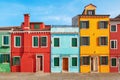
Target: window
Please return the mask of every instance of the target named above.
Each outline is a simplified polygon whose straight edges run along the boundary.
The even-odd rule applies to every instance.
[[[95,15],[95,10],[87,10],[87,15]]]
[[[2,46],[9,46],[9,36],[5,35],[1,38],[3,38],[2,41]]]
[[[99,45],[108,45],[108,38],[106,37],[99,37]]]
[[[0,63],[9,63],[10,61],[10,55],[8,54],[0,54]]]
[[[83,56],[85,57],[81,57],[82,60],[81,64],[84,65],[89,65],[90,63],[90,57],[88,56]]]
[[[38,36],[33,36],[33,47],[38,47]]]
[[[19,36],[15,36],[15,47],[20,47],[21,45],[21,37]]]
[[[72,47],[77,47],[77,38],[72,38]]]
[[[89,28],[89,21],[80,21],[80,27],[81,29],[85,29]]]
[[[117,32],[117,28],[116,25],[111,25],[111,32]]]
[[[113,49],[117,49],[117,40],[111,40],[110,43],[110,48]]]
[[[90,45],[90,37],[81,37],[81,45],[85,46]]]
[[[54,66],[59,66],[59,57],[54,57]]]
[[[99,29],[107,29],[108,25],[108,21],[100,21],[99,24]]]
[[[13,57],[13,65],[20,65],[20,57]]]
[[[40,24],[34,24],[34,29],[40,29]]]
[[[72,57],[72,66],[77,66],[77,57]]]
[[[101,56],[100,59],[100,65],[108,65],[108,56]]]
[[[111,66],[115,67],[116,65],[116,58],[111,58]]]
[[[41,38],[41,43],[40,41],[41,46],[47,46],[47,37],[41,37],[40,40]]]
[[[54,47],[59,47],[59,38],[54,38]]]

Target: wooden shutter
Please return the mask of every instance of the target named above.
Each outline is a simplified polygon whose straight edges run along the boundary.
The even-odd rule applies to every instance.
[[[72,47],[77,47],[77,38],[72,38]]]
[[[72,66],[77,66],[77,57],[72,57]]]

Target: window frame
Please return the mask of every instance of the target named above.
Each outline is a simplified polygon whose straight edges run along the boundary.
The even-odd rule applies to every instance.
[[[12,59],[12,66],[20,66],[21,60],[20,61],[20,56],[13,56]],[[17,58],[15,57],[19,58],[19,64],[17,65],[18,64],[14,64],[14,58]]]
[[[72,37],[71,40],[71,47],[74,48],[78,47],[78,38],[76,37]],[[73,46],[72,43],[72,39],[73,39],[76,38],[77,40],[77,46]]]
[[[32,47],[34,48],[38,48],[39,46],[39,36],[32,36]],[[37,37],[38,39],[38,46],[34,46],[34,37]]]
[[[117,24],[113,25],[115,24],[111,25],[110,24],[110,32],[117,32]],[[116,31],[112,31],[112,28],[111,27],[114,26],[116,27]]]
[[[80,39],[80,46],[90,46],[90,36],[81,36]],[[81,41],[82,41],[82,38],[86,38],[87,37],[89,41],[88,45],[83,44],[85,45],[83,45]]]
[[[44,48],[48,47],[48,36],[40,36],[40,47]],[[42,40],[41,39],[42,37],[46,37],[46,46],[41,46]]]
[[[41,24],[34,24],[34,29],[40,29],[40,25]],[[39,27],[35,28],[36,25],[39,26]]]
[[[2,35],[2,46],[7,46],[5,47],[10,46],[10,35]],[[5,45],[4,42],[4,36],[8,36],[8,45]]]
[[[0,57],[2,55],[1,59],[2,57],[2,61],[0,61],[0,64],[6,64],[10,63],[10,54],[0,54]],[[6,57],[6,55],[7,55],[7,56]],[[4,56],[4,57],[3,58],[3,56]],[[8,61],[7,62],[7,60],[8,60]]]
[[[98,38],[98,42],[99,46],[108,46],[108,41],[109,43],[108,38],[108,36],[99,36]],[[101,39],[99,39],[103,37],[104,37],[108,40],[107,41],[106,45],[102,45],[101,43]]]
[[[100,56],[99,59],[100,57],[99,61],[100,59],[100,66],[105,66],[109,65],[109,57],[108,56]],[[108,61],[107,59],[107,64],[104,64],[101,62],[101,58],[103,57],[107,57]]]
[[[117,58],[115,57],[111,57],[110,63],[111,61],[111,67],[117,67]],[[116,66],[112,66],[112,59],[116,59]]]
[[[95,10],[87,10],[87,15],[91,15],[95,15]],[[90,11],[90,14],[89,13]],[[92,13],[93,14],[91,14],[91,13]]]
[[[60,46],[60,38],[58,37],[54,37],[53,40],[53,46],[57,48],[61,47]],[[54,42],[55,38],[58,38],[59,40],[59,46],[55,46]]]
[[[118,49],[118,42],[119,41],[115,40],[110,40],[110,50],[111,49]],[[116,41],[116,48],[115,48],[115,44],[114,43],[114,48],[111,47],[112,44],[111,43],[113,41],[115,42]]]
[[[80,29],[89,29],[90,25],[90,21],[88,20],[83,20],[81,21],[80,22]],[[85,22],[86,22],[86,27],[81,27],[83,26],[82,23]],[[88,21],[88,25],[87,27],[87,23]]]
[[[81,66],[89,66],[90,64],[90,56],[83,56],[79,57],[81,58]],[[83,57],[88,57],[89,59],[89,63],[87,64],[83,64],[86,62],[83,62]]]
[[[76,56],[72,56],[71,59],[71,66],[73,67],[77,67],[78,65],[78,57]],[[77,58],[77,65],[75,66],[73,66],[72,61],[73,58]]]
[[[60,57],[58,56],[54,57],[53,56],[53,66],[55,67],[60,67],[60,61]],[[55,62],[54,64],[55,60],[54,59],[57,58],[58,58],[59,62],[58,64],[59,64],[58,66],[55,66]]]
[[[99,29],[108,29],[108,21],[101,21],[103,20],[99,21],[98,27]],[[100,27],[100,22],[105,22],[103,23],[107,22],[107,27],[105,28],[105,24],[104,23],[104,27]]]
[[[21,48],[21,43],[22,41],[21,36],[17,35],[19,36],[14,36],[14,47],[17,48]],[[20,37],[20,46],[16,46],[16,37]]]

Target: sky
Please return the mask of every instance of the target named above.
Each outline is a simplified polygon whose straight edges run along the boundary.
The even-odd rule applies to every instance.
[[[113,18],[120,14],[120,0],[0,0],[0,27],[13,26],[20,26],[24,19],[24,14],[29,13],[30,15],[30,21],[33,22],[43,22],[48,25],[71,25],[72,23],[72,17],[73,17],[79,14],[82,14],[83,11],[85,6],[91,3],[97,6],[96,13],[97,14],[109,14],[111,18]]]

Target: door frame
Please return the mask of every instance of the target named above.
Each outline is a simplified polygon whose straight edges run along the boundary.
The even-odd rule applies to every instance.
[[[99,71],[99,64],[98,56],[91,56],[90,56],[90,72],[93,73],[98,73]],[[94,60],[94,57],[98,58],[97,59],[97,68],[98,70],[96,71],[92,71],[91,68],[91,58],[93,57]],[[93,66],[94,66],[94,65],[93,64]]]
[[[38,56],[42,56],[42,73],[44,70],[44,55],[40,54],[36,54],[36,67],[37,67],[37,58]],[[36,72],[37,72],[37,68],[36,68]]]
[[[65,56],[67,57],[62,57],[62,72],[64,72],[63,67],[63,58],[68,58],[68,71],[66,72],[69,72],[69,57]]]
[[[120,67],[119,66],[120,64],[119,59],[120,61],[120,56],[118,59],[118,73],[120,73]]]

